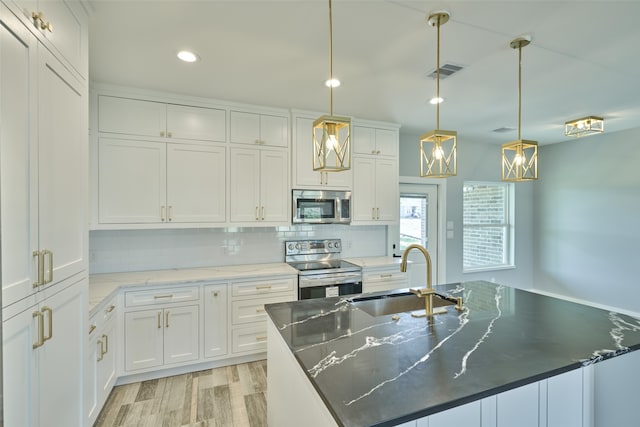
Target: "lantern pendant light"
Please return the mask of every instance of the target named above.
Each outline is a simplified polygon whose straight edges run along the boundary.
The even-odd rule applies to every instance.
[[[514,182],[534,180],[538,178],[537,164],[538,160],[538,143],[535,141],[521,139],[521,98],[522,48],[526,46],[530,43],[530,38],[523,37],[514,39],[509,46],[514,49],[518,49],[519,57],[518,92],[518,140],[502,144],[502,180]]]
[[[436,129],[426,133],[420,137],[420,177],[444,178],[457,175],[457,131],[439,130],[439,113],[440,103],[436,102]],[[429,25],[437,27],[437,62],[436,77],[437,99],[440,100],[440,27],[449,21],[450,14],[445,11],[439,11],[430,13],[427,21]]]
[[[351,120],[347,117],[339,117],[333,115],[333,84],[329,84],[330,92],[330,114],[321,116],[314,121],[312,130],[313,152],[313,171],[336,172],[349,170],[351,166]],[[330,82],[333,82],[333,48],[332,25],[332,1],[329,0],[329,24],[330,46]]]

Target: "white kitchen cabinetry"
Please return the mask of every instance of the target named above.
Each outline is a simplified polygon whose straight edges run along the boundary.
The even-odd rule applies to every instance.
[[[292,187],[296,189],[327,189],[350,190],[352,182],[352,170],[337,172],[319,172],[313,170],[313,151],[312,128],[315,119],[307,116],[294,115],[293,141],[292,156],[292,171],[293,183]]]
[[[399,182],[398,159],[399,137],[397,128],[384,128],[372,122],[371,126],[353,125],[353,165],[352,224],[396,224],[399,219]]]
[[[86,230],[86,126],[87,122],[86,89],[59,61],[38,44],[25,28],[4,6],[0,5],[1,68],[2,100],[2,126],[0,131],[2,171],[2,282],[4,307],[86,270],[87,235]]]
[[[15,11],[20,18],[37,36],[46,46],[54,51],[57,56],[65,60],[84,78],[88,78],[88,45],[87,41],[88,29],[86,13],[80,1],[71,0],[59,1],[37,0],[13,0],[16,6]]]
[[[198,287],[181,287],[125,292],[125,305],[127,309],[124,315],[124,371],[134,371],[193,361],[199,359],[199,308],[200,296]],[[134,311],[135,307],[146,307],[146,310]],[[187,301],[193,301],[188,305],[183,303]]]
[[[363,292],[365,293],[385,291],[406,288],[409,286],[408,277],[408,273],[399,271],[399,265],[396,264],[388,266],[363,269]]]
[[[85,415],[86,425],[93,425],[99,413],[116,381],[116,361],[117,347],[116,326],[117,304],[114,297],[105,307],[93,315],[89,321],[89,337],[86,355],[84,392],[85,402]]]
[[[3,363],[4,399],[4,423],[8,426],[79,426],[84,424],[83,389],[84,376],[82,368],[86,333],[87,315],[87,286],[86,279],[82,279],[18,313],[3,319]]]
[[[226,142],[226,110],[220,109],[181,105],[103,95],[98,95],[98,130],[102,133],[109,133],[186,140],[205,143]]]
[[[288,147],[288,133],[289,126],[288,115],[263,114],[231,110],[230,115],[230,142],[235,143],[266,146],[281,147],[285,148]]]
[[[230,209],[230,222],[235,223],[243,223],[257,225],[287,225],[291,222],[289,209],[291,196],[288,182],[288,154],[286,150],[231,148],[230,161],[230,185],[229,189]]]
[[[186,144],[124,139],[100,138],[98,145],[98,220],[100,224],[171,224],[224,223],[226,215],[225,210],[225,150],[224,146]]]
[[[204,358],[210,358],[224,356],[228,353],[228,300],[227,285],[226,284],[217,284],[207,285],[203,287],[204,308],[204,323],[203,327],[204,335]]]
[[[375,158],[371,156],[354,156],[353,165],[352,224],[393,224],[398,222],[399,210],[399,186],[398,163],[397,159],[389,158]]]
[[[268,304],[296,300],[296,277],[277,277],[266,280],[235,281],[230,283],[231,293],[231,331],[232,353],[238,354],[262,352],[266,351],[267,339],[267,315],[263,305]]]
[[[359,126],[353,125],[353,151],[354,155],[362,154],[367,155],[372,155],[395,158],[398,158],[399,140],[398,131],[395,129],[383,129],[371,127]]]

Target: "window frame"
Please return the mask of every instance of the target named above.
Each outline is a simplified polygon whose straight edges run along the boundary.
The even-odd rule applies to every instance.
[[[463,181],[462,234],[462,267],[463,273],[469,273],[510,269],[515,268],[515,188],[514,183],[485,181],[474,181]],[[505,199],[503,207],[504,219],[503,223],[497,224],[488,222],[477,224],[466,224],[464,219],[465,217],[465,204],[464,197],[465,187],[470,186],[487,186],[500,187],[505,189]],[[505,235],[502,253],[504,262],[499,264],[489,264],[469,267],[465,265],[465,238],[466,230],[473,229],[494,228],[497,227],[503,227]]]

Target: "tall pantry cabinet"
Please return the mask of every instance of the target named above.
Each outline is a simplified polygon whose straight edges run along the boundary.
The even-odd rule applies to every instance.
[[[82,396],[84,349],[88,311],[87,294],[87,128],[87,16],[79,1],[29,2],[2,0],[0,4],[0,225],[2,252],[2,295],[4,423],[11,426],[82,425],[83,415]]]

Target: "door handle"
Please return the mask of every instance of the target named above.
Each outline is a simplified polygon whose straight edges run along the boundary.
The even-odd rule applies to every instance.
[[[169,313],[171,313],[167,310],[165,314],[165,326],[167,329],[170,325],[169,324]]]
[[[161,214],[161,222],[165,222],[165,206],[161,206],[161,210],[160,208]]]
[[[157,328],[160,329],[161,329],[162,325],[161,324],[161,314],[162,314],[160,310],[157,314]]]
[[[168,207],[168,221],[171,222],[172,220],[172,207],[170,204]]]
[[[97,359],[98,362],[103,360],[104,353],[103,344],[102,340],[98,340],[97,343],[97,344],[99,347],[99,355]]]
[[[103,334],[102,337],[104,341],[105,344],[104,351],[101,355],[102,356],[107,353],[108,353],[109,349],[109,339],[107,335]]]
[[[44,320],[44,316],[47,312],[48,314],[48,334],[47,336],[43,336],[43,342],[47,341],[51,339],[53,335],[53,322],[52,318],[53,316],[53,312],[51,308],[45,306],[40,310],[43,314],[43,322]]]
[[[255,220],[258,221],[259,219],[259,208],[260,207],[256,206],[255,213]]]
[[[262,206],[262,215],[261,220],[264,221],[265,219],[265,208],[266,207]]]
[[[44,262],[44,256],[47,256],[49,265],[48,268],[48,274],[47,278],[43,280],[43,284],[51,283],[53,280],[53,252],[47,249],[46,249],[42,251],[43,260]]]
[[[31,285],[35,288],[44,284],[44,257],[42,251],[32,251],[32,255],[35,259],[37,273],[37,277],[36,281]]]
[[[41,311],[34,311],[32,314],[32,318],[37,318],[38,329],[37,334],[37,340],[36,342],[32,344],[32,349],[35,349],[41,347],[44,343],[43,331],[44,327],[44,317]]]

